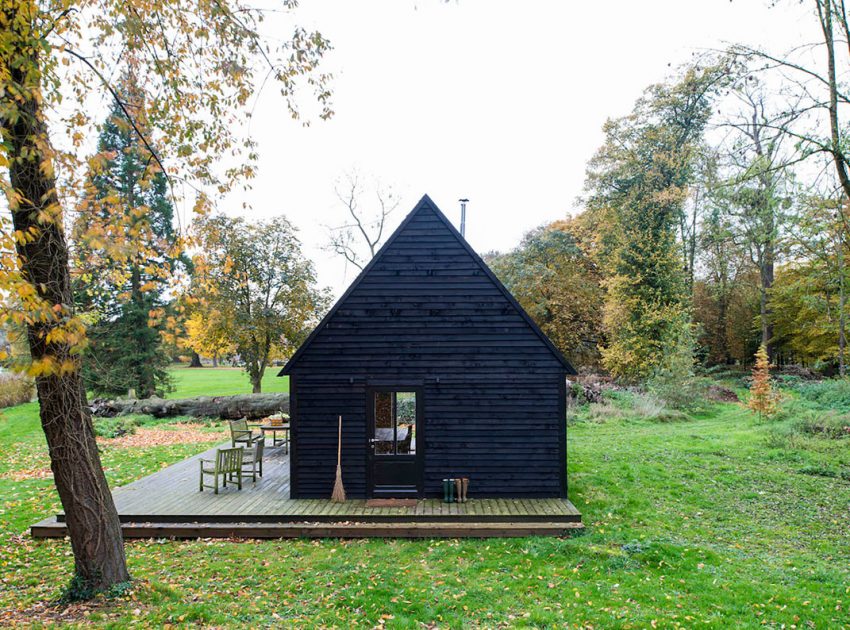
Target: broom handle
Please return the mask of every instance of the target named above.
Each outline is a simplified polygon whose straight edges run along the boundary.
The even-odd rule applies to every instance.
[[[342,465],[341,464],[341,437],[342,421],[342,417],[340,414],[339,418],[338,441],[338,466]]]

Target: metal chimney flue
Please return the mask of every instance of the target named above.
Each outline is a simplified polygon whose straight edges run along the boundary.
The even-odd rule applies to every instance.
[[[470,199],[462,198],[459,201],[461,205],[460,231],[460,233],[465,239],[466,214],[466,206]]]

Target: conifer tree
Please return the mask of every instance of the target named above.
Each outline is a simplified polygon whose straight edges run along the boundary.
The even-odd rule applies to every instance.
[[[74,225],[75,242],[75,298],[79,308],[90,319],[83,374],[87,387],[97,393],[122,395],[132,388],[140,398],[160,394],[171,386],[167,369],[170,361],[160,335],[163,295],[172,271],[180,261],[167,180],[116,102],[101,127],[97,153],[91,161],[86,192]],[[144,113],[143,97],[130,73],[120,83],[123,104]],[[135,125],[145,124],[140,116]]]
[[[607,122],[604,128],[606,141],[592,161],[588,170],[589,208],[612,218],[605,240],[611,243],[604,317],[609,342],[602,350],[603,363],[615,376],[629,380],[646,379],[665,367],[665,358],[691,352],[693,340],[686,266],[677,238],[678,221],[692,181],[701,139],[710,116],[712,95],[725,76],[724,67],[689,68],[677,83],[652,86],[637,103],[631,115]]]
[[[778,394],[773,388],[770,376],[770,365],[766,348],[763,343],[755,354],[755,364],[752,371],[752,382],[750,388],[750,395],[747,405],[754,412],[758,414],[760,421],[775,414],[778,408],[779,398]]]

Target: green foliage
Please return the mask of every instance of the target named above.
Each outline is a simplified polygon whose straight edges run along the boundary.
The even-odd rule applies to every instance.
[[[784,266],[778,272],[775,284],[771,292],[771,306],[773,313],[774,331],[783,348],[792,355],[809,364],[819,361],[825,361],[832,364],[837,363],[839,334],[838,305],[839,299],[836,279],[825,266],[817,261],[811,262],[802,261],[796,264]]]
[[[113,319],[100,321],[89,328],[88,333],[90,344],[85,356],[83,375],[87,387],[97,395],[126,395],[129,389],[133,389],[139,398],[165,394],[173,387],[167,369],[171,362],[163,347],[159,329],[149,324],[149,313],[154,301],[148,296],[140,296],[140,300],[132,300],[117,307],[117,315]]]
[[[137,427],[141,425],[142,421],[136,417],[132,416],[118,416],[111,418],[97,418],[93,419],[93,424],[95,433],[98,437],[113,438],[135,433]]]
[[[91,600],[98,592],[89,581],[78,575],[74,575],[62,595],[60,601],[65,604],[70,603]]]
[[[74,575],[60,598],[60,603],[65,604],[69,604],[91,600],[97,596],[103,597],[107,599],[113,599],[125,597],[132,591],[133,585],[133,581],[120,582],[112,585],[105,591],[101,591],[94,586],[91,581],[86,580],[79,575]]]
[[[667,406],[674,409],[695,411],[705,407],[709,383],[704,379],[695,376],[694,369],[693,345],[690,339],[688,328],[682,328],[682,334],[683,338],[665,349],[662,361],[646,383],[647,390],[665,402]]]
[[[93,418],[94,431],[97,436],[109,439],[135,434],[138,428],[182,424],[186,423],[199,424],[209,427],[217,427],[221,421],[217,418],[199,418],[188,416],[175,416],[164,418],[158,418],[153,416],[141,414],[128,414],[109,418],[103,417]]]
[[[133,389],[140,398],[166,392],[171,386],[166,369],[170,361],[162,343],[162,312],[165,306],[165,294],[172,272],[185,262],[176,247],[177,238],[173,226],[174,214],[165,173],[151,166],[151,154],[118,105],[114,104],[101,128],[96,156],[91,160],[86,195],[75,221],[74,233],[77,244],[74,260],[76,269],[75,299],[89,321],[88,331],[89,345],[85,353],[83,376],[88,389],[102,395],[122,395]],[[130,74],[121,81],[122,98],[140,112],[144,111],[143,95]]]
[[[795,420],[792,426],[799,433],[810,435],[821,436],[825,438],[834,439],[850,438],[850,414],[837,412],[832,410],[828,411],[807,414]]]
[[[850,482],[850,470],[837,470],[829,468],[825,468],[820,466],[808,466],[800,469],[799,473],[815,476],[837,479]]]
[[[487,262],[499,278],[538,325],[571,362],[577,365],[592,365],[598,362],[598,345],[601,339],[601,312],[603,293],[600,283],[601,277],[595,265],[579,245],[578,239],[567,222],[560,222],[528,232],[517,248],[506,254],[490,257]]]
[[[8,372],[0,373],[0,408],[4,408],[25,403],[33,399],[35,392],[35,385],[32,379],[22,374]]]
[[[684,262],[677,237],[678,222],[693,174],[703,132],[709,118],[712,94],[724,76],[722,68],[688,68],[678,82],[650,87],[629,116],[607,122],[604,128],[606,140],[588,168],[589,206],[597,208],[611,208],[615,222],[609,227],[614,243],[606,282],[605,324],[609,337],[609,344],[602,349],[603,364],[617,377],[633,381],[645,379],[657,371],[671,347],[690,339],[691,319]]]
[[[203,243],[203,253],[194,258],[195,272],[199,285],[197,298],[205,305],[204,318],[210,319],[204,326],[207,330],[216,329],[229,339],[241,358],[256,393],[260,390],[263,375],[272,359],[290,355],[317,322],[327,305],[327,295],[316,288],[313,264],[303,256],[295,227],[283,216],[267,222],[249,222],[241,218],[231,218],[222,215],[200,221],[198,227]]]
[[[844,378],[837,378],[819,381],[791,381],[792,389],[802,399],[813,404],[817,409],[835,411],[842,413],[850,413],[850,379]]]

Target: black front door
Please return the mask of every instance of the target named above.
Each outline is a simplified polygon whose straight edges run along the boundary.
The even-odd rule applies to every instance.
[[[367,390],[368,436],[369,442],[368,455],[369,493],[371,497],[403,498],[422,496],[422,452],[421,391],[416,388],[372,388]]]

